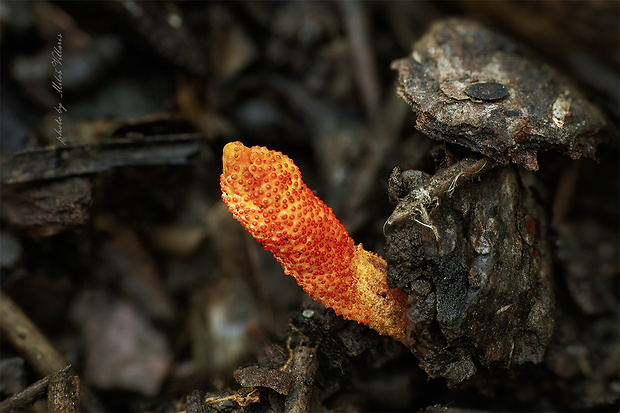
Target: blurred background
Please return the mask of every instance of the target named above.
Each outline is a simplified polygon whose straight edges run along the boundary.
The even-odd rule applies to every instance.
[[[324,404],[337,411],[414,410],[452,403],[450,408],[528,410],[617,409],[618,375],[618,293],[618,250],[619,3],[606,1],[544,2],[169,2],[23,2],[0,2],[0,148],[2,156],[0,251],[2,288],[68,361],[107,411],[180,411],[188,394],[197,389],[207,392],[238,388],[232,372],[276,348],[284,348],[291,317],[314,304],[274,260],[232,218],[220,198],[221,148],[232,139],[281,151],[296,161],[306,182],[335,213],[357,243],[382,255],[385,239],[381,227],[391,212],[386,183],[393,167],[432,171],[434,142],[415,130],[415,113],[395,94],[396,76],[389,63],[411,53],[411,46],[437,20],[452,16],[467,16],[532,47],[541,58],[572,79],[605,114],[615,132],[599,150],[600,162],[561,160],[555,155],[541,157],[539,175],[549,191],[549,210],[563,217],[554,234],[559,301],[570,317],[558,327],[573,347],[557,346],[556,355],[544,364],[550,372],[535,379],[554,381],[545,397],[536,392],[537,382],[514,381],[502,391],[484,393],[480,386],[449,391],[440,381],[428,381],[412,356],[403,350],[373,364],[356,359],[339,377]],[[4,329],[0,354],[0,394],[3,400],[45,376],[8,341]],[[598,326],[597,345],[579,341],[583,323]],[[29,409],[45,412],[44,400]]]

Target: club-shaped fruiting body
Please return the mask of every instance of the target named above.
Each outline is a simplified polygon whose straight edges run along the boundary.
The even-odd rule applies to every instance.
[[[291,159],[279,152],[256,146],[249,149],[239,142],[231,142],[223,148],[223,172],[220,179],[223,200],[228,206],[231,213],[266,250],[271,251],[283,267],[286,274],[293,276],[301,287],[315,300],[320,302],[345,318],[363,323],[382,334],[390,335],[403,343],[408,326],[406,296],[402,291],[388,288],[386,280],[386,263],[383,258],[363,249],[361,244],[355,245],[345,229],[332,212],[302,181],[300,171]]]

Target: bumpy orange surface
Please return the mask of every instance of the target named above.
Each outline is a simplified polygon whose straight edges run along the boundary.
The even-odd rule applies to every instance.
[[[335,310],[337,314],[365,324],[382,334],[387,334],[403,342],[408,325],[405,294],[398,290],[388,288],[386,281],[386,263],[382,258],[363,249],[361,244],[355,246],[353,241],[333,213],[302,181],[300,171],[291,159],[281,153],[257,146],[249,148],[237,141],[225,145],[223,152],[223,171],[220,181],[223,199],[232,214],[282,265],[286,274],[293,276],[301,287],[314,299]]]

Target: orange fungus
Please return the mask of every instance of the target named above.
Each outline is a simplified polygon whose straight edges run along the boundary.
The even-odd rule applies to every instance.
[[[406,299],[405,294],[399,290],[388,288],[386,281],[386,262],[380,256],[364,250],[361,244],[356,246],[345,229],[332,212],[302,181],[300,171],[291,159],[279,152],[256,146],[249,149],[239,142],[230,142],[223,148],[223,172],[220,179],[222,197],[232,214],[265,249],[272,252],[287,274],[293,276],[301,287],[314,299],[333,309],[339,315],[365,324],[382,334],[390,335],[403,343],[408,325]]]

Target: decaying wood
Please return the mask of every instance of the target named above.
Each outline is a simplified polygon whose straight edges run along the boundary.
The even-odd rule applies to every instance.
[[[531,188],[523,184],[522,172],[511,166],[499,166],[474,181],[468,179],[452,193],[450,179],[426,178],[431,182],[438,183],[431,188],[442,188],[452,196],[444,196],[422,221],[401,219],[402,225],[395,226],[387,238],[386,257],[388,264],[388,283],[409,293],[410,317],[412,321],[411,346],[425,371],[432,377],[445,377],[450,387],[469,378],[482,366],[497,365],[508,368],[528,362],[540,363],[553,334],[555,298],[552,283],[551,261],[546,216]],[[424,204],[420,199],[419,186],[396,207],[401,215],[424,211]],[[472,170],[483,169],[484,160],[482,164]]]
[[[156,165],[173,165],[186,163],[188,158],[198,152],[201,142],[201,134],[180,134],[174,135],[151,136],[146,138],[134,138],[112,139],[96,144],[78,145],[39,149],[4,155],[1,164],[1,179],[3,184],[13,184],[93,174],[121,166]]]
[[[92,185],[90,179],[85,177],[71,177],[66,179],[40,182],[38,184],[7,188],[2,195],[2,216],[14,229],[27,235],[31,238],[38,239],[49,237],[64,231],[83,227],[90,219],[93,200],[92,195]]]
[[[291,392],[285,400],[285,407],[287,412],[306,413],[313,410],[313,394],[315,386],[315,376],[317,369],[316,348],[300,346],[294,351],[292,362],[291,369],[295,377],[295,381]]]

